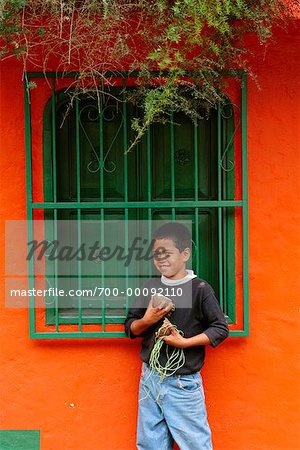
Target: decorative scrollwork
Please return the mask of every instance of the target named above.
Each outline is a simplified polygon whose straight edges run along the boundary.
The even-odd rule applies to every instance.
[[[224,160],[229,149],[232,143],[236,133],[240,126],[241,121],[240,116],[240,108],[235,104],[231,102],[229,102],[222,105],[220,112],[223,119],[227,120],[232,118],[234,113],[234,107],[237,108],[237,109],[239,113],[238,117],[238,121],[232,134],[225,148],[221,157],[221,169],[227,172],[234,170],[235,164],[230,158],[228,162],[229,167],[225,167],[224,162]]]
[[[101,162],[98,156],[99,153],[100,155],[99,147],[95,147],[93,146],[91,151],[90,154],[90,160],[88,164],[87,163],[87,168],[90,173],[94,173],[98,172],[101,166]]]
[[[106,172],[111,173],[116,170],[116,166],[115,162],[111,160],[107,160],[109,154],[111,150],[113,145],[117,138],[122,128],[124,120],[123,114],[117,105],[109,105],[105,106],[102,110],[102,117],[104,121],[110,122],[114,120],[118,114],[121,114],[121,119],[120,124],[117,131],[106,152],[104,158],[100,161],[100,151],[99,147],[95,147],[92,142],[84,126],[82,119],[83,114],[86,114],[87,121],[95,122],[99,120],[99,115],[100,113],[98,107],[95,105],[89,104],[82,108],[79,114],[79,124],[82,130],[91,150],[90,155],[90,160],[87,165],[87,169],[90,173],[94,173],[98,172],[102,167]]]
[[[224,103],[221,108],[221,114],[222,118],[227,119],[229,119],[233,117],[233,110],[232,106],[233,106],[231,102],[226,102],[228,103]]]

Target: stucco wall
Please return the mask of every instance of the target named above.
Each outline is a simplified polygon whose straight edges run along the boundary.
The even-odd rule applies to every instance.
[[[287,33],[279,30],[276,35],[277,42],[264,52],[256,48],[252,63],[261,85],[260,91],[250,79],[248,94],[249,218],[250,338],[230,338],[216,349],[208,348],[205,366],[202,371],[205,386],[208,415],[213,432],[214,450],[299,450],[300,435],[296,425],[299,414],[299,396],[296,355],[299,347],[299,317],[297,313],[297,297],[299,293],[300,258],[299,232],[299,116],[300,92],[299,27],[294,27]],[[1,242],[1,392],[0,401],[2,429],[41,429],[41,450],[89,450],[93,449],[128,450],[134,448],[138,381],[140,366],[138,340],[35,341],[29,339],[28,310],[10,309],[4,307],[4,238]],[[1,236],[4,236],[4,219],[26,219],[23,91],[20,64],[12,59],[0,63],[1,79],[0,127],[1,159],[0,173],[1,187]]]

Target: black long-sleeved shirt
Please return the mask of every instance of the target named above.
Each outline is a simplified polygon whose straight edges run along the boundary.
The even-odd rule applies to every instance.
[[[160,279],[153,279],[144,285],[144,287],[159,289],[162,294],[167,296],[172,299],[176,306],[175,311],[171,313],[170,322],[183,332],[186,338],[194,336],[201,333],[205,333],[209,338],[211,346],[215,347],[221,343],[229,334],[228,324],[217,300],[213,289],[205,280],[196,277],[183,284],[174,286],[174,292],[181,292],[178,288],[182,288],[182,294],[171,296],[166,294],[172,292],[172,287],[162,283]],[[140,355],[142,361],[149,363],[150,355],[155,342],[155,332],[159,329],[163,322],[163,318],[138,336],[133,334],[130,328],[133,321],[143,318],[151,296],[151,291],[146,295],[142,295],[136,299],[134,307],[130,308],[125,323],[125,332],[132,339],[139,337],[143,337]],[[205,352],[205,345],[184,348],[185,364],[175,372],[178,374],[188,374],[198,372],[204,364]],[[163,367],[166,362],[166,344],[164,344],[161,350],[159,362]]]

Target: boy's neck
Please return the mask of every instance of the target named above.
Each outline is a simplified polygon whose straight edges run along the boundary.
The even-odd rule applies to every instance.
[[[188,274],[187,270],[185,269],[184,268],[181,272],[176,274],[175,276],[171,277],[165,277],[168,278],[170,280],[180,280],[187,276]]]
[[[198,275],[194,274],[193,270],[187,269],[185,269],[185,275],[182,277],[177,279],[165,277],[164,275],[161,275],[161,281],[162,283],[170,286],[173,285],[181,284],[185,283],[190,280],[196,277]]]

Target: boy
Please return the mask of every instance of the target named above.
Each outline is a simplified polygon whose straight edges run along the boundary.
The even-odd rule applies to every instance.
[[[142,450],[171,450],[175,440],[181,450],[212,450],[211,433],[207,419],[201,375],[199,372],[204,363],[205,345],[217,346],[229,335],[228,324],[211,287],[207,282],[197,277],[192,270],[186,270],[186,264],[191,254],[191,235],[184,225],[174,222],[163,225],[153,235],[153,253],[154,263],[161,275],[160,279],[153,279],[148,283],[149,293],[143,304],[137,304],[129,310],[125,323],[125,331],[130,338],[143,337],[140,356],[143,362],[139,390],[139,402],[137,434],[137,449]],[[159,373],[151,369],[149,363],[151,352],[155,343],[156,333],[165,321],[167,313],[172,325],[177,326],[169,328],[169,333],[162,338],[164,342],[159,357],[159,364],[164,367],[174,348],[183,349],[184,359],[174,373],[168,374],[161,382]],[[168,297],[167,293],[177,308],[171,312],[171,305],[154,307],[151,295],[153,287]],[[170,293],[175,295],[170,297]]]

